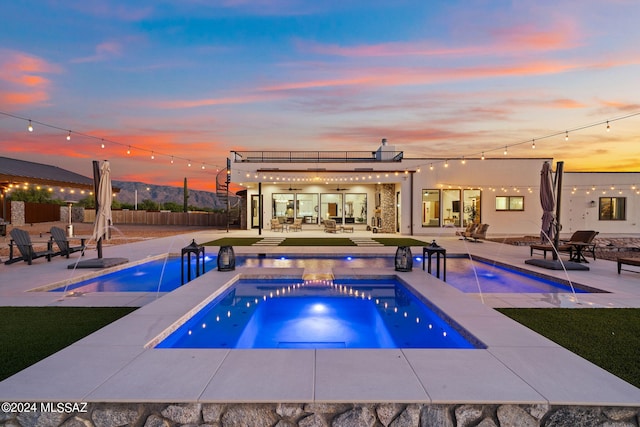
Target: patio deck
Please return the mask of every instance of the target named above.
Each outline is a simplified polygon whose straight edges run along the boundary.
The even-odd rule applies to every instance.
[[[50,262],[36,262],[32,265],[0,266],[0,299],[5,306],[138,306],[142,308],[0,383],[0,399],[8,401],[169,402],[233,402],[256,403],[277,402],[350,403],[393,402],[435,404],[461,403],[610,406],[637,407],[640,401],[640,390],[498,313],[492,307],[640,307],[640,276],[628,272],[618,275],[615,261],[598,260],[589,264],[590,271],[571,271],[568,276],[574,281],[610,292],[599,294],[580,294],[577,299],[567,294],[464,294],[415,267],[412,272],[396,273],[488,346],[484,350],[432,350],[410,349],[375,350],[189,350],[148,348],[148,344],[163,331],[238,274],[250,270],[239,268],[231,272],[211,272],[164,296],[146,293],[96,293],[73,298],[51,293],[26,291],[46,284],[73,280],[79,275],[88,273],[66,269],[71,260],[56,258]],[[193,239],[201,243],[224,237],[256,237],[257,231],[226,231],[215,230],[103,248],[105,257],[125,257],[135,261],[166,253],[177,253]],[[469,253],[535,271],[543,271],[523,264],[529,257],[529,247],[502,245],[494,242],[472,243],[458,240],[453,229],[444,228],[420,239],[429,242],[434,239],[450,253]],[[235,247],[236,253],[375,254],[394,255],[395,247],[274,247]],[[319,229],[305,230],[284,237],[328,237]],[[399,237],[356,230],[350,237]],[[354,269],[335,269],[335,275],[357,275],[364,272]],[[563,271],[543,270],[544,274],[567,278]],[[263,231],[263,237],[283,236],[280,232]],[[261,275],[278,274],[274,269],[260,269]],[[396,272],[367,270],[366,274],[387,274]],[[287,269],[288,274],[303,274],[302,270]],[[86,257],[95,257],[95,251],[88,250]]]

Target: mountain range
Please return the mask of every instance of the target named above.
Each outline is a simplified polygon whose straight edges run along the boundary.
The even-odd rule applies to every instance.
[[[137,191],[137,202],[140,203],[144,200],[149,199],[156,203],[160,204],[168,202],[173,202],[182,206],[184,198],[183,193],[183,187],[177,187],[156,185],[139,182],[113,181],[112,186],[121,189],[116,197],[121,203],[135,204],[136,200],[136,189]],[[213,192],[188,189],[188,205],[203,208],[226,209],[226,201],[218,196]],[[230,194],[231,198],[237,198],[237,196]]]

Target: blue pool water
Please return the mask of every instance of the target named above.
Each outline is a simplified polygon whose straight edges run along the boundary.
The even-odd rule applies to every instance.
[[[407,348],[477,348],[457,330],[451,326],[398,281],[389,279],[370,280],[329,281],[323,280],[296,282],[280,280],[241,280],[197,313],[159,344],[157,348]]]
[[[563,293],[572,292],[571,286],[496,265],[466,258],[448,257],[447,262],[447,283],[464,292],[473,293]],[[51,290],[55,292],[67,291],[86,292],[170,292],[181,285],[181,259],[177,257],[170,257],[166,259],[152,261]],[[314,257],[241,257],[236,257],[236,266],[241,267],[314,268],[319,267],[327,269],[337,267],[394,269],[394,257]],[[216,256],[206,255],[205,273],[216,269]],[[420,268],[421,258],[417,256],[414,260],[414,268]],[[592,292],[598,290],[586,290],[576,286],[575,293]],[[195,277],[195,266],[192,264],[192,277]]]

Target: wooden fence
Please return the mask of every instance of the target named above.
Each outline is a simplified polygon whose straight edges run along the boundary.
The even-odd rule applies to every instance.
[[[200,226],[227,226],[227,213],[222,213],[200,212],[196,211],[190,212],[148,211],[138,210],[112,210],[113,224],[135,224],[158,225],[177,225]],[[95,219],[95,210],[89,209],[84,209],[84,222],[92,223]]]

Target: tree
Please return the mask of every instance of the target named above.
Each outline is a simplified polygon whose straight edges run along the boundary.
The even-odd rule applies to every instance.
[[[188,200],[189,196],[188,194],[187,179],[185,176],[184,180],[183,197],[184,198],[183,203],[183,212],[187,212],[188,210]]]
[[[52,196],[53,193],[47,190],[30,188],[28,189],[21,189],[15,190],[10,193],[10,197],[12,201],[20,201],[38,203],[48,203],[63,204],[64,202],[59,199],[54,199]]]
[[[149,199],[144,199],[139,205],[139,209],[149,211],[155,211],[159,210],[159,205],[155,202]]]

